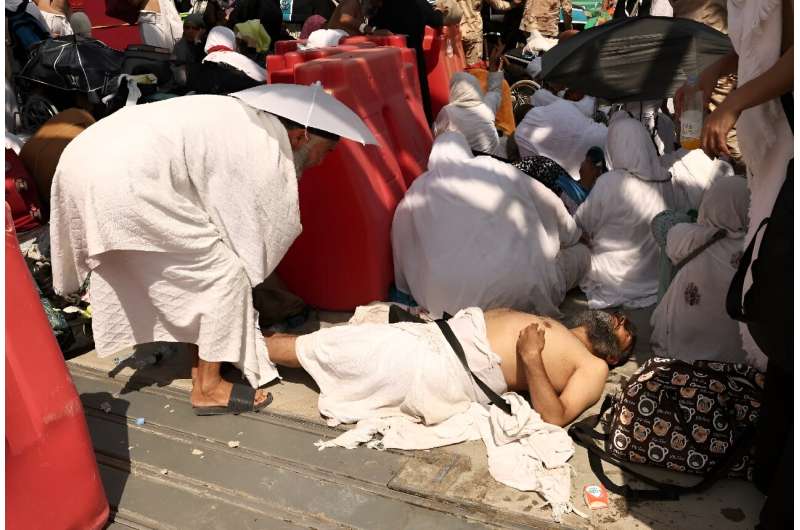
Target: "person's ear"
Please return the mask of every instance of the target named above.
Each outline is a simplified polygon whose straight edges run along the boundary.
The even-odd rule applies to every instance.
[[[291,149],[295,151],[301,148],[309,142],[310,140],[306,130],[301,128],[287,129],[288,136],[290,141]]]

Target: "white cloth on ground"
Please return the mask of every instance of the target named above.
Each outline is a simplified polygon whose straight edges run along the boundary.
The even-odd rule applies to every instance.
[[[338,45],[340,40],[348,36],[346,31],[339,29],[318,29],[311,33],[308,38],[306,44],[300,44],[301,49],[314,49],[326,47],[334,47]]]
[[[171,51],[181,38],[183,33],[183,22],[172,0],[165,0],[158,3],[160,12],[144,11],[140,11],[138,21],[139,31],[143,44],[164,48]]]
[[[488,410],[476,402],[478,390],[435,324],[363,324],[330,328],[298,338],[296,347],[299,361],[320,387],[319,411],[335,423],[358,423],[355,427],[332,440],[316,442],[320,450],[332,447],[354,448],[361,444],[376,449],[418,450],[483,439],[487,449],[490,473],[498,481],[521,490],[540,492],[552,506],[554,519],[573,510],[570,500],[570,469],[567,462],[574,453],[572,441],[562,428],[544,423],[526,401],[514,393],[505,393],[505,382],[499,367],[499,359],[489,347],[482,310],[470,308],[457,314],[449,322],[465,351],[468,362],[473,371],[511,404],[513,416],[506,415],[493,406]]]
[[[585,95],[580,101],[574,101],[565,99],[557,95],[545,88],[541,88],[534,93],[531,102],[534,107],[539,107],[548,105],[558,100],[568,101],[574,105],[586,116],[589,118],[594,118],[596,100],[593,96]]]
[[[762,220],[770,215],[778,194],[785,180],[788,161],[793,157],[794,143],[793,134],[782,108],[780,100],[776,98],[741,112],[736,124],[737,135],[741,152],[747,167],[748,184],[751,194],[748,232],[743,245],[749,244]],[[728,23],[729,37],[739,57],[737,77],[739,87],[758,77],[775,65],[781,54],[781,41],[783,17],[781,0],[728,0]],[[745,324],[739,324],[749,362],[760,369],[766,369],[766,357],[756,345]],[[752,284],[752,274],[748,271],[743,289],[745,294]],[[754,248],[753,259],[757,259],[762,232]]]
[[[746,357],[736,322],[727,315],[725,303],[728,289],[742,253],[742,242],[746,231],[749,195],[744,177],[728,176],[717,179],[705,194],[696,224],[678,224],[668,232],[666,253],[675,265],[685,258],[695,249],[708,242],[719,229],[726,230],[727,236],[711,245],[686,264],[676,275],[651,318],[652,331],[651,344],[656,355],[692,362],[702,360],[743,363]]]
[[[651,306],[657,301],[659,249],[651,234],[650,223],[655,215],[671,207],[673,192],[669,174],[660,164],[653,145],[641,123],[626,117],[615,117],[609,128],[607,154],[609,165],[615,169],[599,177],[588,198],[578,208],[574,218],[591,242],[592,261],[590,270],[580,285],[588,299],[590,307],[594,309],[623,305],[634,308]]]
[[[73,35],[73,29],[65,15],[45,11],[41,11],[42,17],[46,23],[49,30],[53,38],[64,36]]]
[[[558,39],[544,37],[538,30],[534,29],[530,34],[523,49],[523,53],[528,53],[545,52],[552,48],[558,44]]]
[[[473,157],[463,135],[450,132],[440,135],[434,142],[426,172],[416,179],[396,209],[392,227],[392,240],[396,285],[401,291],[410,293],[419,304],[436,316],[445,311],[452,314],[463,307],[476,306],[484,308],[507,307],[554,316],[560,315],[558,308],[567,292],[557,258],[561,249],[578,244],[580,232],[561,201],[545,186],[510,165],[486,156]]]
[[[447,131],[456,131],[465,136],[472,150],[505,157],[505,145],[501,143],[495,123],[496,113],[501,101],[502,72],[489,72],[486,95],[482,92],[478,79],[467,72],[457,72],[450,78],[449,103],[441,109],[433,125],[435,136]]]
[[[162,341],[196,344],[201,359],[234,363],[253,386],[259,386],[275,378],[277,374],[269,359],[265,342],[257,324],[257,315],[252,303],[252,289],[241,261],[225,243],[218,242],[209,249],[186,252],[109,251],[99,256],[99,265],[92,270],[89,292],[93,313],[92,325],[96,351],[100,357],[111,355],[131,345]]]
[[[674,196],[673,209],[681,211],[697,210],[701,204],[703,196],[717,178],[734,176],[734,171],[730,164],[720,159],[711,160],[701,149],[687,150],[682,148],[661,158],[661,163],[663,167],[667,168],[672,177]]]
[[[252,79],[261,82],[266,82],[266,69],[258,65],[255,61],[236,51],[236,40],[234,32],[228,28],[223,26],[216,26],[209,33],[204,49],[207,54],[202,61],[203,63],[207,62],[224,63],[242,72]],[[228,50],[220,50],[209,52],[213,47],[224,46]]]
[[[275,117],[249,107],[232,97],[203,95],[177,98],[141,106],[126,107],[81,133],[63,152],[53,180],[51,200],[51,230],[54,288],[61,294],[78,290],[91,270],[102,264],[102,254],[112,251],[140,251],[182,254],[209,250],[221,240],[238,258],[252,287],[259,284],[272,272],[301,230],[296,176],[292,152],[285,129]],[[277,376],[275,372],[258,374],[259,385]],[[95,330],[95,340],[103,341],[104,329]],[[125,142],[108,143],[108,138],[126,138]],[[198,290],[198,300],[207,294]],[[252,323],[241,323],[241,330]]]
[[[571,102],[561,99],[545,106],[531,109],[517,127],[515,137],[521,157],[536,155],[547,156],[559,164],[576,180],[580,179],[579,169],[589,149],[594,146],[604,148],[606,144],[607,127],[588,118]]]

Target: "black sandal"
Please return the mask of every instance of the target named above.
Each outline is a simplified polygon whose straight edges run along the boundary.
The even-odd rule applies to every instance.
[[[192,407],[195,415],[202,416],[207,416],[231,414],[236,415],[246,412],[256,412],[266,407],[272,402],[273,398],[272,393],[267,393],[266,399],[257,405],[254,404],[256,390],[249,385],[234,383],[227,406],[214,406]]]

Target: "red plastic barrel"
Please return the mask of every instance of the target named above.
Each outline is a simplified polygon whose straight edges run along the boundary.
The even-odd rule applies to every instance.
[[[6,236],[5,249],[6,287],[6,524],[9,529],[42,530],[64,529],[89,530],[103,528],[109,514],[109,508],[101,481],[81,403],[65,365],[64,359],[49,325],[32,280],[19,248],[6,204]]]
[[[129,24],[119,19],[107,16],[105,13],[106,9],[106,0],[81,0],[82,5],[80,9],[73,9],[84,11],[90,20],[92,25],[92,37],[101,41],[110,47],[123,51],[131,44],[141,44],[142,42],[138,26]]]
[[[320,166],[305,172],[300,182],[300,204],[303,232],[290,249],[277,270],[290,289],[312,305],[331,310],[350,310],[359,305],[386,298],[394,278],[390,232],[395,209],[411,181],[425,170],[432,140],[422,107],[413,49],[386,47],[351,51],[298,64],[293,69],[293,77],[284,81],[307,85],[319,80],[338,99],[355,111],[365,122],[379,141],[379,146],[364,146],[348,140],[342,141]]]
[[[426,27],[423,43],[423,51],[425,59],[433,116],[437,115],[443,106],[449,102],[449,83],[451,77],[454,73],[465,70],[466,62],[462,44],[459,26],[453,25],[435,29],[430,27]]]

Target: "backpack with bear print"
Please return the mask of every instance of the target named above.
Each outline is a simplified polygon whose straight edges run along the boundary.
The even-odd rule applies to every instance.
[[[594,472],[609,490],[632,499],[677,499],[680,494],[699,491],[722,477],[744,477],[751,481],[753,471],[752,440],[760,412],[764,375],[748,365],[707,361],[697,361],[692,364],[673,359],[652,358],[635,372],[616,395],[606,397],[600,413],[576,423],[568,430],[577,443],[589,449],[590,464]],[[672,471],[701,475],[705,478],[693,487],[686,487],[663,484],[631,468],[629,464],[643,464],[661,467]],[[600,463],[601,459],[615,464],[657,490],[634,490],[627,486],[617,486],[606,477]],[[605,433],[594,430],[602,419]],[[596,445],[595,440],[604,442],[604,450]]]

